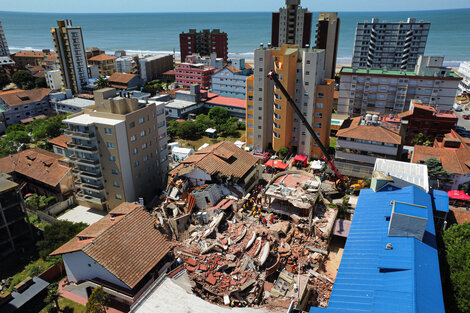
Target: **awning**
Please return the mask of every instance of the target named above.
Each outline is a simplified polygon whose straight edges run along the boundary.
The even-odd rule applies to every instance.
[[[314,160],[311,165],[310,168],[313,169],[317,169],[319,170],[323,168],[324,164],[325,163],[319,160]]]
[[[279,169],[284,170],[288,168],[288,164],[283,163],[282,161],[276,160],[268,160],[264,165],[266,166],[275,168]]]
[[[459,190],[451,190],[447,192],[450,199],[457,200],[463,200],[470,201],[470,196],[464,193],[466,192]]]
[[[299,161],[297,162],[302,162],[304,167],[305,166],[307,165],[307,157],[302,155],[296,155],[294,159],[294,162]]]

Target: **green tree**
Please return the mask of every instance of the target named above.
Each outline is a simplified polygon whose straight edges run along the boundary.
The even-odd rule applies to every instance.
[[[7,75],[2,74],[1,76],[0,74],[0,90],[2,89],[10,83],[11,81]]]
[[[19,144],[11,140],[9,140],[5,138],[6,139],[0,140],[0,157],[2,157],[7,156],[11,154],[17,153],[18,151]]]
[[[201,133],[203,133],[206,129],[210,128],[215,127],[215,123],[214,122],[208,115],[201,114],[197,115],[197,116],[195,121],[196,125]]]
[[[177,134],[178,137],[184,139],[195,140],[200,138],[202,134],[194,121],[183,121],[185,122],[180,122],[178,123]]]
[[[445,231],[443,237],[446,253],[446,257],[450,272],[450,278],[456,301],[458,307],[462,313],[470,313],[470,229],[470,223],[466,223],[453,225]]]
[[[221,136],[224,137],[232,136],[236,137],[238,134],[238,127],[237,122],[231,121],[230,122],[230,118],[226,123],[223,124],[218,126]]]
[[[16,84],[19,88],[27,89],[31,89],[34,85],[34,81],[35,79],[33,75],[28,71],[24,70],[21,70],[12,75],[12,82]]]
[[[168,126],[167,131],[168,135],[172,138],[175,138],[177,136],[178,128],[178,122],[174,120],[172,120],[167,124]]]
[[[348,196],[344,196],[342,199],[342,203],[336,207],[338,207],[338,212],[337,217],[340,218],[344,219],[347,217],[348,213],[347,211],[349,207],[349,198]]]
[[[283,158],[288,154],[289,150],[287,147],[284,147],[280,148],[278,152],[280,157]]]
[[[86,313],[105,313],[106,311],[106,307],[108,306],[109,302],[109,295],[104,292],[103,287],[99,286],[99,287],[95,288],[91,294],[86,305]]]
[[[96,85],[95,89],[100,89],[104,88],[109,87],[109,83],[108,80],[101,76],[100,75],[96,81]]]
[[[225,124],[228,120],[229,119],[229,115],[228,110],[217,106],[210,109],[208,114],[211,120],[213,120],[216,126],[217,128],[217,126]]]
[[[436,158],[431,158],[425,161],[425,163],[428,168],[428,174],[431,179],[440,180],[449,180],[451,174],[444,169],[441,163],[441,161]]]
[[[58,283],[53,283],[48,286],[48,291],[47,296],[45,300],[46,302],[50,303],[54,302],[55,306],[57,311],[60,311],[60,308],[58,300],[59,300],[60,295],[58,291],[57,284]]]
[[[7,135],[9,132],[20,131],[27,131],[25,126],[22,124],[15,124],[8,126],[6,130]]]
[[[43,240],[36,243],[39,251],[40,258],[46,259],[50,253],[71,239],[82,230],[88,226],[87,224],[83,223],[74,223],[67,221],[59,221],[55,223],[47,226],[46,226],[44,230],[43,236]]]
[[[9,131],[6,136],[6,140],[9,140],[18,143],[28,143],[32,140],[26,131]]]
[[[422,133],[419,133],[419,134],[415,136],[416,137],[412,139],[412,145],[416,145],[431,146],[432,144],[432,138],[426,136]]]
[[[35,80],[35,88],[46,88],[48,87],[47,84],[45,77],[37,77]]]

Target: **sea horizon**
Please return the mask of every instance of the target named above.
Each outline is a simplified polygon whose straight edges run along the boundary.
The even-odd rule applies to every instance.
[[[124,50],[129,54],[143,53],[150,54],[165,54],[170,53],[179,56],[179,34],[193,28],[199,29],[216,28],[228,33],[229,57],[241,57],[252,59],[254,50],[262,43],[266,44],[270,42],[271,22],[271,12],[151,12],[129,13],[64,13],[0,11],[0,18],[11,53],[21,50],[31,50],[36,51],[53,48],[49,31],[51,27],[55,26],[58,19],[72,19],[73,25],[82,27],[85,47],[97,47],[111,54],[118,50]],[[353,49],[356,24],[375,17],[387,21],[405,21],[409,17],[432,22],[425,53],[427,55],[444,55],[446,66],[458,66],[460,62],[470,61],[470,43],[464,39],[468,37],[465,30],[470,28],[470,19],[466,18],[470,12],[470,8],[457,9],[406,11],[338,11],[341,22],[337,62],[339,64],[348,64],[351,60]],[[314,41],[315,27],[315,17],[312,29],[312,41]],[[319,14],[314,10],[314,17]],[[23,24],[26,19],[28,24]]]

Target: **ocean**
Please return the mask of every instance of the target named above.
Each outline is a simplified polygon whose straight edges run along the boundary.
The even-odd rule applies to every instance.
[[[242,12],[224,13],[130,13],[106,14],[40,13],[0,12],[0,17],[11,52],[26,49],[31,50],[52,49],[52,40],[49,32],[51,27],[56,25],[57,19],[72,19],[73,25],[82,27],[85,45],[98,47],[110,53],[116,50],[125,50],[129,53],[171,53],[175,51],[179,56],[179,33],[191,29],[218,28],[228,33],[229,56],[253,58],[253,51],[261,43],[270,43],[271,21],[271,12],[246,13]],[[373,16],[386,21],[403,21],[410,17],[432,22],[425,53],[429,55],[445,55],[447,66],[457,66],[462,61],[470,61],[470,43],[468,35],[470,28],[470,9],[450,10],[399,12],[338,12],[341,22],[338,55],[338,64],[350,63],[352,54],[356,23],[363,21],[370,21]],[[312,36],[314,36],[315,25],[313,25]],[[316,17],[318,12],[313,12]]]

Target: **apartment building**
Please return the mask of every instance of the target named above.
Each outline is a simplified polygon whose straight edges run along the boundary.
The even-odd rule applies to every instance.
[[[177,85],[187,87],[189,87],[194,84],[199,84],[201,88],[209,88],[211,83],[211,77],[215,70],[213,67],[209,67],[202,64],[179,63],[175,70],[175,78]]]
[[[404,133],[405,128],[398,124],[388,123],[385,117],[377,115],[368,114],[363,117],[357,117],[345,120],[337,134],[337,140],[335,158],[335,164],[343,175],[362,178],[367,178],[371,176],[375,163],[377,158],[398,160],[402,153]]]
[[[223,96],[245,99],[246,97],[246,82],[247,78],[253,74],[253,70],[250,66],[245,64],[245,59],[232,59],[232,65],[224,68],[214,73],[211,78],[211,84],[212,92],[217,93]]]
[[[42,51],[30,51],[24,50],[11,54],[11,58],[13,59],[20,69],[26,69],[31,66],[40,66],[47,57],[50,56],[50,51],[46,49]]]
[[[451,71],[451,69],[443,66],[444,57],[426,56],[420,56],[418,63],[414,71],[379,69],[372,69],[348,67],[343,67],[341,71],[341,79],[338,103],[338,113],[352,116],[363,115],[370,111],[389,114],[397,114],[407,110],[412,99],[420,100],[422,104],[446,111],[451,110],[453,105],[461,77]]]
[[[33,235],[26,212],[20,187],[17,183],[13,182],[8,174],[0,173],[0,256],[5,257],[10,253],[24,247],[29,246],[33,239]]]
[[[100,54],[100,55],[95,56],[88,59],[88,64],[90,65],[94,65],[98,66],[100,76],[111,76],[114,72],[115,74],[115,61],[116,57],[114,56],[104,54]]]
[[[116,72],[123,73],[130,73],[132,68],[132,66],[133,56],[123,56],[116,58],[115,63],[116,68]]]
[[[10,54],[7,41],[5,36],[4,31],[0,20],[0,56],[9,56]]]
[[[222,69],[224,64],[224,59],[222,58],[218,58],[216,53],[212,52],[209,56],[202,56],[202,57],[198,54],[193,54],[186,56],[185,61],[185,63],[200,64],[204,64],[204,65],[213,67],[216,69]]]
[[[340,20],[337,12],[320,12],[317,24],[315,40],[315,49],[325,49],[325,78],[334,79],[336,70],[336,60],[337,56],[338,44],[340,25]]]
[[[95,106],[90,108],[84,108],[82,112],[70,116],[64,121],[68,126],[65,134],[72,138],[72,142],[68,144],[69,150],[74,153],[70,156],[71,162],[75,165],[74,172],[76,182],[78,202],[98,209],[109,210],[126,201],[133,202],[142,198],[147,202],[152,200],[155,195],[165,187],[168,162],[165,109],[163,104],[148,103],[134,98],[117,96],[116,88],[106,88],[94,92]]]
[[[120,66],[122,70],[117,72],[136,74],[140,76],[144,82],[151,81],[157,79],[161,79],[166,71],[172,70],[174,67],[174,58],[172,54],[164,55],[143,55],[141,54],[132,56],[132,60],[129,61],[128,56],[119,58]],[[126,71],[128,66],[130,66],[130,71]]]
[[[74,94],[82,92],[82,88],[88,84],[88,76],[86,56],[81,27],[72,27],[72,20],[57,20],[58,27],[52,27],[51,32],[55,50],[59,60],[61,74],[62,78],[62,89],[70,89]]]
[[[459,91],[460,94],[464,91],[470,93],[470,62],[461,62],[458,70],[458,74],[462,76],[462,79],[458,87]]]
[[[215,29],[211,30],[207,29],[197,32],[196,29],[191,29],[186,33],[182,32],[179,36],[180,40],[180,52],[182,61],[186,59],[186,56],[197,53],[202,56],[208,56],[215,51],[217,58],[222,58],[226,62],[228,59],[228,40],[227,33],[219,31],[221,29]]]
[[[41,89],[24,90],[18,89],[2,92],[0,92],[0,109],[2,113],[0,117],[0,124],[7,126],[19,123],[21,120],[39,115],[48,115],[51,111],[49,96],[51,90],[47,88],[39,88]]]
[[[302,123],[296,116],[294,111],[286,99],[267,76],[268,72],[272,69],[278,74],[281,82],[309,122],[324,145],[328,147],[333,102],[334,80],[324,79],[324,50],[318,50],[304,48],[300,49],[295,45],[283,45],[279,48],[271,48],[262,46],[254,51],[254,75],[247,80],[247,109],[246,113],[247,145],[257,151],[262,151],[270,147],[277,151],[283,147],[289,148],[292,152],[314,158],[319,158],[322,154],[320,149],[313,141],[312,137]]]
[[[12,56],[0,56],[0,75],[2,74],[7,76],[11,78],[12,75],[16,72],[17,72],[19,68],[18,67],[11,57]]]
[[[272,24],[271,43],[273,47],[279,47],[283,44],[295,44],[301,47],[310,47],[312,20],[312,13],[300,6],[300,0],[285,0],[286,7],[279,9],[279,12],[272,12]]]
[[[391,70],[414,70],[419,56],[424,54],[430,26],[430,22],[418,21],[414,18],[410,18],[405,22],[380,22],[378,18],[373,18],[371,22],[357,23],[352,63],[352,68],[383,68]]]
[[[61,71],[59,70],[49,70],[51,71],[46,71],[44,72],[47,86],[51,89],[54,90],[60,90],[61,88],[61,81],[62,83],[61,76]]]

